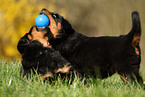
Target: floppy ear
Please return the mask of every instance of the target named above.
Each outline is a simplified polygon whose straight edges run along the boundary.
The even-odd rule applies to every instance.
[[[62,17],[62,28],[65,32],[66,33],[70,34],[74,32],[75,31],[72,27],[70,23],[65,19]]]

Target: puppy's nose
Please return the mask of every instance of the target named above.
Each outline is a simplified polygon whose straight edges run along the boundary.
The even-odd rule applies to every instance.
[[[40,11],[46,11],[48,9],[44,8]]]

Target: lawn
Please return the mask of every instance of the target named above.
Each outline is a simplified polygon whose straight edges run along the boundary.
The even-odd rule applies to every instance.
[[[126,84],[120,79],[118,75],[113,75],[113,76],[103,80],[99,79],[88,78],[86,83],[85,85],[83,81],[80,81],[77,77],[75,80],[72,84],[70,84],[66,81],[62,81],[59,77],[57,81],[50,83],[49,81],[45,81],[45,83],[41,78],[41,76],[37,75],[33,76],[31,79],[27,79],[20,76],[19,71],[20,71],[21,63],[20,61],[16,61],[16,59],[9,61],[5,61],[2,59],[0,59],[0,97],[145,97],[145,90],[144,90],[138,85],[131,85]]]

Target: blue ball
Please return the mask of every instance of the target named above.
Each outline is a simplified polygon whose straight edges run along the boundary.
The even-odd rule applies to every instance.
[[[42,14],[41,14],[37,16],[35,20],[35,24],[39,27],[45,27],[49,25],[49,19],[46,15]]]

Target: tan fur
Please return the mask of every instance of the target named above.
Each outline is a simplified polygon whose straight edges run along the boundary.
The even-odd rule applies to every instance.
[[[51,14],[52,13],[47,10],[45,10],[42,12],[46,14],[44,15],[47,15],[48,19],[49,17],[50,23],[49,27],[51,32],[53,36],[53,38],[56,38],[57,35],[59,35],[59,31],[61,30],[61,23],[59,23],[59,21],[57,25]]]
[[[60,68],[57,70],[56,69],[56,73],[60,72],[61,73],[69,73],[70,70],[72,66],[64,65],[64,67]]]
[[[137,46],[139,43],[140,39],[140,35],[134,35],[132,42],[132,45],[135,49],[136,54],[139,55],[139,48],[138,50]]]
[[[47,37],[44,35],[48,32],[46,31],[38,31],[37,32],[36,27],[33,27],[31,35],[28,35],[29,40],[34,41],[32,40],[36,40],[39,41],[42,45],[43,43],[43,47],[50,47],[50,45],[48,41],[48,37]]]
[[[47,72],[47,74],[43,75],[42,79],[43,77],[43,81],[44,80],[49,77],[52,77],[53,79],[53,74],[51,72]]]

